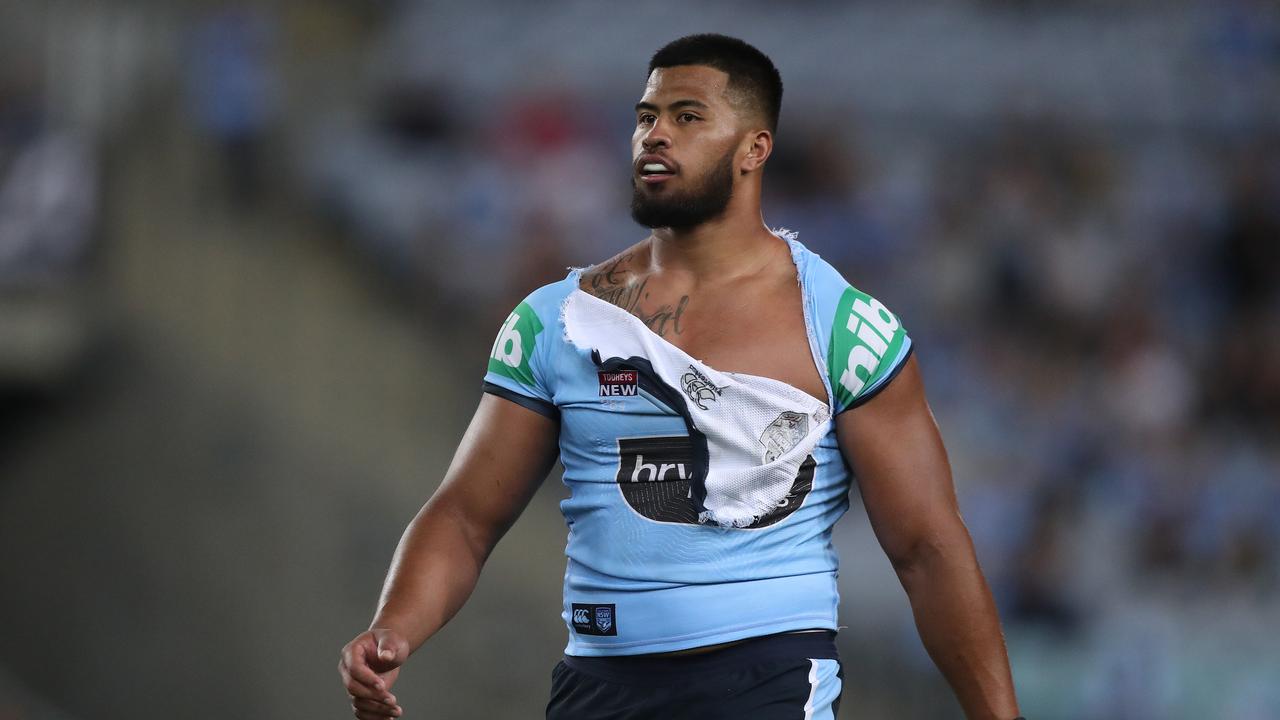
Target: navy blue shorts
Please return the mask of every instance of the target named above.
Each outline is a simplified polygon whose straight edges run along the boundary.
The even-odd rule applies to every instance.
[[[546,714],[547,720],[641,720],[690,718],[736,720],[835,720],[842,690],[842,671],[832,632],[824,631],[763,636],[719,650],[693,655],[586,657],[565,656],[552,673],[551,697]]]

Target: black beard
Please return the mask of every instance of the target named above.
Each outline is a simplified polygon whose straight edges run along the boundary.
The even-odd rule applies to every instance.
[[[666,196],[646,196],[638,186],[634,174],[632,178],[633,192],[631,207],[632,218],[641,225],[650,228],[668,227],[675,228],[687,228],[702,224],[723,214],[732,196],[733,188],[733,150],[731,149],[716,166],[709,171],[700,186],[693,189],[684,194],[670,194]]]

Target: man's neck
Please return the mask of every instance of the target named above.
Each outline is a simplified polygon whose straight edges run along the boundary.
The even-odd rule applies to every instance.
[[[694,285],[706,282],[717,284],[757,273],[777,249],[777,238],[767,227],[759,215],[726,214],[720,218],[689,228],[658,228],[652,233],[650,264],[651,270],[662,274],[689,275]]]

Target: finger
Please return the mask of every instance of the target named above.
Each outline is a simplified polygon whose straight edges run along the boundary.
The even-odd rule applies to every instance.
[[[371,712],[353,708],[354,716],[359,720],[391,720],[394,716],[389,715],[378,712]]]
[[[367,663],[365,654],[366,648],[356,648],[349,657],[344,655],[345,669],[351,680],[375,690],[386,691],[386,684]],[[367,651],[373,652],[372,648]]]
[[[354,699],[364,699],[381,702],[393,705],[397,703],[394,696],[386,690],[380,690],[369,686],[365,684],[353,681],[346,685],[347,693]]]
[[[365,666],[362,672],[358,672],[356,668],[349,668],[344,665],[340,665],[340,671],[343,677],[344,686],[350,696],[394,703],[394,697],[390,692],[385,682]],[[361,677],[371,678],[372,681],[361,681]]]
[[[409,653],[409,642],[394,631],[381,628],[375,628],[370,631],[376,641],[376,658],[381,669],[388,669],[400,666],[407,660]]]
[[[373,700],[361,699],[355,699],[353,702],[353,708],[359,711],[398,717],[403,713],[402,708],[393,702],[389,704]]]
[[[377,698],[387,695],[387,691],[378,687],[376,683],[378,677],[365,667],[361,673],[356,667],[349,668],[343,665],[340,671],[343,677],[343,683],[349,694],[355,696]]]
[[[390,712],[393,710],[402,710],[397,701],[394,697],[389,700],[380,700],[361,698],[352,698],[353,705],[362,710],[380,712]]]

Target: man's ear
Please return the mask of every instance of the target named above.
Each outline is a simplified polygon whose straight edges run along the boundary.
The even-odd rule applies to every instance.
[[[773,145],[772,134],[767,130],[756,130],[745,140],[746,146],[746,153],[739,166],[740,173],[746,174],[760,169],[771,154]]]

